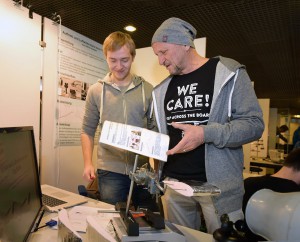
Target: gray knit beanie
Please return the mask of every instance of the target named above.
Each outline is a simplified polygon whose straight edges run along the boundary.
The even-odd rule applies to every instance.
[[[163,42],[176,44],[181,45],[187,45],[192,47],[195,48],[194,44],[193,42],[196,36],[197,32],[197,31],[192,25],[185,21],[178,18],[173,17],[164,21],[156,31],[153,36],[152,39],[151,44],[155,43],[156,42]]]

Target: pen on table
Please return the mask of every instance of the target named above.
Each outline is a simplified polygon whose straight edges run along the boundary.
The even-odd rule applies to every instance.
[[[119,211],[113,210],[97,210],[98,213],[119,213]]]

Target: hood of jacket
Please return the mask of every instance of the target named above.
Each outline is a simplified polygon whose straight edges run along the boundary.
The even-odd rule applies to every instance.
[[[145,80],[140,76],[135,75],[137,74],[131,74],[131,77],[132,81],[129,86],[126,92],[140,85],[142,85],[142,94],[144,111],[148,110],[147,109],[146,99],[145,88]],[[103,100],[104,100],[105,90],[105,85],[108,85],[117,90],[121,91],[119,87],[114,83],[112,81],[111,74],[113,73],[109,72],[103,79],[101,79],[97,81],[103,85],[103,87],[101,93],[101,100]],[[102,101],[101,101],[100,112],[100,121],[99,119],[100,125],[102,122],[102,116],[104,102]]]
[[[132,81],[129,88],[132,87],[136,86],[140,84],[145,81],[143,77],[131,73],[130,76],[131,74],[131,79]],[[112,81],[111,75],[113,74],[110,72],[108,73],[107,73],[105,77],[103,79],[99,79],[98,82],[103,84],[104,83],[105,83],[112,86],[117,87],[115,88],[119,89]]]

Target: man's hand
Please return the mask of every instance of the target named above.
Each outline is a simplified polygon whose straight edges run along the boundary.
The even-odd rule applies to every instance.
[[[95,179],[95,170],[93,165],[88,165],[84,167],[84,170],[83,175],[84,179],[90,182],[91,181]]]
[[[172,155],[178,153],[184,153],[190,151],[203,144],[204,142],[204,131],[202,127],[200,126],[196,126],[188,124],[183,124],[172,122],[172,126],[177,129],[181,129],[184,133],[184,135],[181,141],[172,149],[167,151],[167,155]]]

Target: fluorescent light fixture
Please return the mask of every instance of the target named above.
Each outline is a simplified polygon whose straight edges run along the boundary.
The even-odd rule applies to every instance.
[[[129,25],[124,28],[126,31],[132,32],[136,31],[136,28],[133,26]]]

